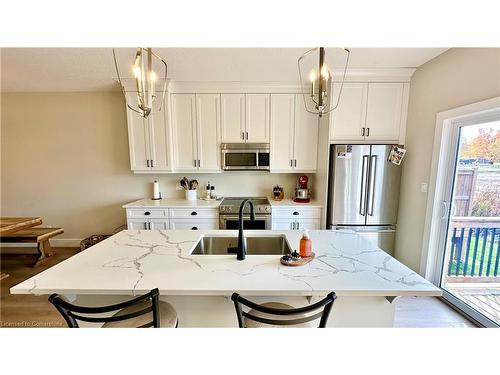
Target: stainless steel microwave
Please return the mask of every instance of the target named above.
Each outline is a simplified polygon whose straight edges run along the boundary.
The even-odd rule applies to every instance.
[[[270,147],[268,143],[223,143],[221,146],[222,169],[226,171],[257,170],[263,170],[270,171]]]

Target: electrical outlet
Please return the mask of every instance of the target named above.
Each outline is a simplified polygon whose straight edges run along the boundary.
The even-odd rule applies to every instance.
[[[426,182],[422,182],[420,186],[420,189],[422,193],[427,193],[428,191],[428,183]]]

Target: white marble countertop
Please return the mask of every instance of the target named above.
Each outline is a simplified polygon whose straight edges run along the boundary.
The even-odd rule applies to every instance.
[[[156,208],[160,207],[171,208],[189,208],[193,207],[204,208],[218,208],[223,200],[207,201],[199,199],[195,200],[188,200],[180,198],[166,198],[158,200],[154,200],[149,198],[145,198],[123,205],[122,208]],[[322,207],[322,205],[317,202],[312,200],[308,203],[297,203],[290,199],[284,199],[281,201],[275,201],[271,198],[268,198],[272,207],[287,207],[291,206],[308,207]]]
[[[272,207],[287,207],[291,206],[308,207],[322,207],[323,205],[318,202],[314,200],[312,200],[308,203],[299,203],[295,202],[291,199],[284,199],[281,201],[276,201],[271,198],[269,198]]]
[[[170,208],[190,208],[194,207],[201,208],[218,208],[223,200],[216,200],[208,201],[199,199],[195,200],[188,200],[181,198],[167,198],[155,200],[149,198],[145,198],[123,205],[122,208],[157,208],[161,207]]]
[[[320,230],[310,232],[316,258],[303,267],[287,267],[280,264],[279,255],[248,255],[244,261],[236,261],[236,255],[189,255],[201,235],[237,236],[236,231],[142,230],[125,230],[11,288],[12,294],[48,294],[52,293],[71,294],[130,295],[141,294],[157,287],[162,295],[208,295],[229,296],[236,291],[246,295],[260,295],[285,296],[294,295],[319,296],[333,290],[340,296],[441,296],[441,290],[360,236],[351,232]],[[302,232],[296,231],[244,231],[247,236],[259,236],[284,234],[292,249],[296,249]]]

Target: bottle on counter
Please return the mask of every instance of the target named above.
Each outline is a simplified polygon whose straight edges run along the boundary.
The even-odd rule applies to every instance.
[[[212,185],[210,188],[210,198],[212,199],[216,199],[215,191],[215,187]]]
[[[206,186],[206,199],[211,199],[211,195],[210,194],[211,190],[211,186],[209,180]]]
[[[301,257],[310,257],[312,253],[312,242],[309,236],[308,230],[304,230],[304,232],[299,245],[299,252]]]

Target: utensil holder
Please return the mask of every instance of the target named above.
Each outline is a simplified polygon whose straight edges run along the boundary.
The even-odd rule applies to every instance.
[[[185,199],[188,200],[197,200],[197,190],[185,190]]]

